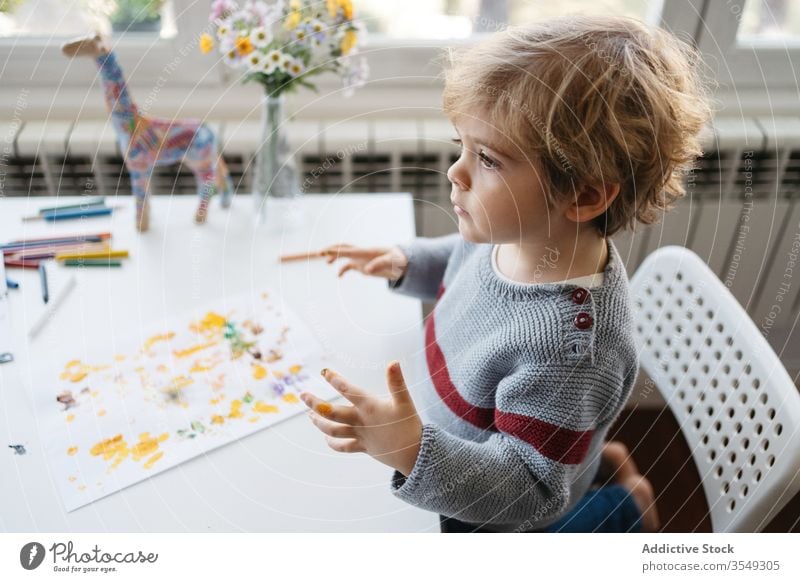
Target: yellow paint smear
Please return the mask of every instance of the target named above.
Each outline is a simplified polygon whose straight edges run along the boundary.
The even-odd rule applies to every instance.
[[[135,461],[139,461],[147,456],[155,456],[158,452],[159,444],[169,438],[169,433],[164,433],[157,437],[151,437],[149,432],[140,434],[138,443],[130,449],[121,434],[108,439],[101,441],[93,446],[89,453],[95,456],[101,456],[108,461],[112,461],[111,469],[115,468],[130,455]],[[152,464],[159,459],[151,457],[148,461]]]
[[[295,394],[291,393],[287,393],[282,396],[282,398],[285,402],[295,404],[299,402],[298,398]]]
[[[75,482],[77,479],[77,477],[75,476],[71,476],[67,479],[71,482]]]
[[[149,469],[161,458],[162,458],[164,453],[161,450],[148,459],[143,466],[144,469]]]
[[[169,384],[163,390],[170,391],[180,390],[192,384],[194,380],[186,376],[180,375],[182,376],[177,376],[171,379]]]
[[[213,346],[217,345],[218,341],[210,341],[212,342],[201,343],[182,350],[173,350],[173,355],[178,358],[184,358]]]
[[[93,366],[83,363],[79,360],[72,360],[66,364],[60,375],[60,379],[67,380],[71,382],[76,383],[86,378],[89,373],[100,371],[107,369],[110,366]]]
[[[200,322],[191,324],[190,329],[196,333],[200,333],[206,336],[218,334],[221,331],[226,322],[226,318],[223,316],[213,312],[208,312],[204,318]]]
[[[289,373],[293,374],[297,374],[301,371],[302,367],[303,366],[297,365],[293,365],[289,367]]]
[[[75,417],[75,415],[73,414],[69,414],[66,418],[66,422],[70,423],[70,422],[74,421]]]
[[[122,354],[119,354],[114,356],[114,360],[118,362],[124,361],[126,358],[126,356]]]
[[[78,451],[78,447],[76,446],[72,446],[67,449],[67,454],[70,456],[74,456]]]
[[[267,404],[261,401],[256,401],[256,402],[253,408],[254,411],[260,413],[275,413],[279,412],[278,406]]]
[[[252,367],[252,374],[254,379],[259,380],[264,379],[267,375],[267,369],[262,366],[258,364],[254,364]]]
[[[231,402],[231,406],[230,411],[228,415],[229,418],[240,418],[244,415],[241,411],[242,402],[237,399]]]
[[[143,345],[143,351],[149,351],[152,346],[157,343],[163,341],[168,341],[174,338],[175,334],[174,332],[167,332],[169,333],[158,334],[154,335],[147,339]]]
[[[121,434],[115,436],[101,441],[93,446],[90,450],[90,454],[94,456],[102,456],[107,461],[113,460],[111,467],[115,468],[131,453]]]
[[[104,409],[99,411],[98,410],[97,416],[100,417],[105,416],[106,414],[106,410]]]
[[[220,415],[213,415],[211,419],[211,423],[214,424],[220,424],[218,425],[224,424],[224,417]]]
[[[139,461],[145,456],[155,453],[158,449],[160,443],[168,439],[170,434],[164,433],[157,437],[150,437],[150,433],[146,432],[141,434],[139,438],[140,440],[131,450],[134,460]]]

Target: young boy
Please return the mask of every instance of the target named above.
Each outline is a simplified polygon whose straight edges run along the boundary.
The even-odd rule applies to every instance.
[[[568,17],[505,31],[451,59],[444,90],[444,108],[453,123],[462,154],[448,171],[459,232],[445,237],[415,240],[393,248],[361,249],[341,244],[325,250],[330,260],[349,258],[339,275],[351,269],[387,278],[393,291],[437,303],[425,324],[425,349],[429,375],[417,399],[431,419],[422,422],[395,361],[387,371],[391,400],[378,399],[328,369],[322,374],[353,406],[331,405],[305,393],[312,420],[338,452],[365,452],[395,469],[391,487],[398,499],[443,515],[443,529],[462,526],[469,531],[543,531],[566,516],[588,492],[597,473],[605,435],[630,395],[638,370],[627,275],[611,235],[637,221],[652,224],[684,191],[682,176],[701,152],[698,135],[711,114],[699,77],[697,52],[666,32],[623,17]]]

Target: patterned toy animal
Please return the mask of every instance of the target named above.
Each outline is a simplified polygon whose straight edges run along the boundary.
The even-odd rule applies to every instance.
[[[230,205],[233,186],[228,170],[220,154],[217,137],[210,128],[199,120],[180,120],[152,117],[140,114],[129,93],[121,70],[107,40],[100,34],[71,41],[62,46],[62,52],[68,57],[85,56],[93,57],[98,67],[105,94],[105,98],[131,180],[132,191],[136,199],[136,226],[139,231],[146,231],[149,227],[149,209],[150,181],[154,168],[158,165],[168,165],[180,162],[189,167],[195,175],[200,201],[195,217],[197,223],[205,222],[210,198],[217,193],[221,193],[221,205],[226,208]]]

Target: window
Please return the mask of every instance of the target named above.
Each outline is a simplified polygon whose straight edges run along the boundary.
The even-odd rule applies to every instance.
[[[645,19],[649,17],[653,6],[659,4],[651,0],[561,0],[557,2],[532,2],[528,0],[358,0],[358,15],[365,23],[369,31],[393,39],[443,39],[466,38],[476,33],[495,31],[508,25],[515,25],[570,13],[597,14],[620,14]]]
[[[746,110],[752,102],[757,106],[784,109],[781,103],[790,99],[788,92],[793,92],[793,100],[797,98],[797,65],[800,61],[800,7],[796,0],[703,0],[698,45],[722,89],[731,96],[730,102]],[[748,98],[748,91],[754,92],[752,99]]]
[[[59,0],[0,0],[0,37],[68,37],[80,35],[92,30],[147,34],[154,36],[171,37],[176,34],[173,6],[169,0],[77,0],[70,2]]]
[[[740,45],[751,44],[766,44],[780,42],[800,42],[800,2],[787,0],[751,0],[746,3],[742,15],[737,37]]]

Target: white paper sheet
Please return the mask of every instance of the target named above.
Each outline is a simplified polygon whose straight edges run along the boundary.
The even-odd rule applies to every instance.
[[[63,360],[38,370],[36,386],[41,423],[40,428],[50,466],[68,512],[206,452],[307,410],[298,397],[302,391],[310,391],[327,400],[337,395],[318,373],[325,364],[318,343],[304,324],[268,291],[256,297],[230,298],[167,323],[145,329],[146,334],[122,349],[99,345],[90,350],[91,358],[78,359],[65,348]]]

